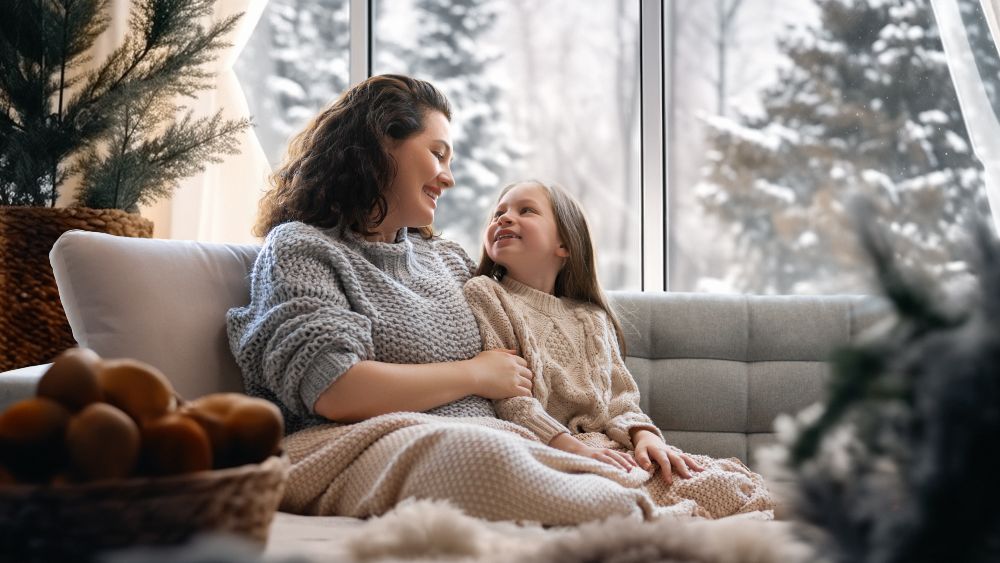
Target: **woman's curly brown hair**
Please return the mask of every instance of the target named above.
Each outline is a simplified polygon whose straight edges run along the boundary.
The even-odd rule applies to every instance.
[[[313,119],[290,143],[284,163],[271,177],[272,188],[261,198],[258,217],[252,233],[263,238],[275,227],[285,222],[299,221],[322,228],[339,226],[367,235],[384,220],[388,210],[385,192],[391,185],[396,174],[396,163],[389,153],[390,140],[401,141],[421,132],[428,112],[439,111],[450,121],[452,113],[447,98],[429,82],[399,75],[382,75],[372,77],[351,88]],[[426,239],[433,235],[430,227],[419,227],[419,231]]]

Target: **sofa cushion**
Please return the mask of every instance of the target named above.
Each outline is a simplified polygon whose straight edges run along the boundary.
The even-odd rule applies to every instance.
[[[69,231],[59,238],[49,253],[61,299],[76,341],[106,358],[128,357],[151,363],[166,374],[182,397],[191,398],[222,390],[243,390],[240,372],[229,350],[224,315],[229,308],[247,304],[249,297],[248,273],[259,249],[254,245],[214,244],[185,241],[129,238],[85,231]]]
[[[773,438],[772,424],[780,413],[793,413],[823,398],[830,372],[829,357],[834,350],[853,343],[884,320],[888,311],[884,300],[868,296],[767,296],[690,293],[610,292],[611,303],[621,321],[629,349],[626,362],[641,392],[641,405],[672,444],[695,453],[752,460],[754,447]]]

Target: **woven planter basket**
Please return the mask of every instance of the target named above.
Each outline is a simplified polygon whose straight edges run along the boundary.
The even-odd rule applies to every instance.
[[[266,543],[270,526],[282,496],[289,465],[287,457],[274,456],[259,464],[159,478],[141,478],[76,485],[35,486],[31,485],[0,486],[0,562],[86,561],[103,551],[138,545],[172,545],[182,543],[198,533],[211,532],[234,534],[256,543],[262,549]]]
[[[62,233],[74,229],[103,232],[115,235],[148,238],[152,236],[153,222],[138,215],[114,209],[19,207],[0,206],[0,371],[50,362],[59,352],[76,345],[60,302],[48,255],[53,245]]]

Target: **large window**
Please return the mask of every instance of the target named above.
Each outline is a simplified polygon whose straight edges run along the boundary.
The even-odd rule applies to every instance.
[[[454,171],[458,188],[450,192],[436,219],[437,228],[479,257],[481,230],[502,186],[528,178],[562,184],[580,200],[588,213],[598,250],[598,269],[606,287],[639,289],[641,262],[639,176],[639,84],[638,3],[601,0],[469,0],[458,3],[435,0],[384,0],[374,3],[374,73],[406,73],[437,83],[453,103],[456,152]]]
[[[453,103],[457,186],[442,201],[435,226],[478,258],[480,229],[500,187],[526,177],[561,183],[577,196],[588,210],[598,249],[600,275],[606,288],[765,293],[835,293],[868,291],[872,288],[871,269],[858,249],[847,208],[853,194],[872,195],[902,260],[928,267],[942,279],[963,273],[962,239],[968,223],[989,218],[982,168],[972,151],[928,0],[543,0],[272,0],[238,66],[267,153],[276,165],[289,136],[350,83],[352,52],[367,64],[360,75],[397,71],[433,81]],[[980,73],[994,95],[1000,82],[1000,64],[977,0],[959,0]],[[351,41],[351,14],[365,19],[366,41]]]
[[[671,110],[676,134],[668,147],[672,162],[671,197],[678,217],[671,238],[676,267],[671,286],[678,289],[778,293],[834,293],[870,290],[873,270],[858,247],[848,207],[854,194],[868,195],[876,202],[893,246],[903,261],[929,269],[942,280],[964,273],[961,251],[967,224],[989,218],[982,167],[972,151],[929,1],[789,1],[720,0],[677,4],[674,17],[676,94]],[[958,1],[970,25],[973,47],[981,56],[987,82],[997,84],[1000,66],[977,0]]]
[[[255,131],[272,166],[280,162],[290,137],[303,128],[311,117],[340,94],[349,83],[349,2],[345,0],[269,0],[249,42],[234,65],[255,121]]]

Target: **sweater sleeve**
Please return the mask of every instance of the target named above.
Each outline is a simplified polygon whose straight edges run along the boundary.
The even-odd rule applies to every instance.
[[[464,285],[464,291],[480,330],[484,350],[501,348],[510,349],[523,356],[526,352],[517,339],[511,320],[511,313],[505,309],[497,292],[504,290],[487,276],[479,276],[471,279]],[[547,413],[536,397],[513,397],[494,401],[494,408],[499,418],[518,424],[532,431],[546,445],[557,435],[569,431],[566,427]]]
[[[250,303],[245,307],[230,310],[226,317],[230,346],[248,384],[261,386],[271,392],[294,414],[304,417],[314,415],[313,406],[321,393],[357,362],[373,358],[374,352],[370,318],[351,309],[342,282],[350,267],[336,246],[317,231],[305,226],[289,224],[276,228],[268,238],[252,270]]]
[[[608,349],[611,363],[611,398],[608,409],[610,418],[606,431],[607,436],[630,450],[635,448],[631,438],[631,430],[636,429],[645,429],[663,438],[662,433],[642,410],[639,404],[640,396],[638,388],[631,374],[626,367],[622,358],[613,326],[602,311],[599,315],[600,324],[603,328],[602,340]]]

